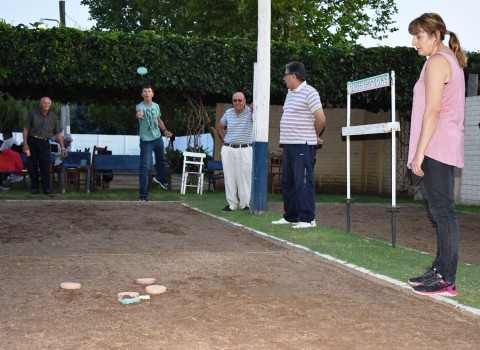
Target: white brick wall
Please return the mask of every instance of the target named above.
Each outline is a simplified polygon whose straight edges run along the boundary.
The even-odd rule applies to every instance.
[[[473,97],[467,97],[466,102],[465,125],[465,166],[461,173],[462,174],[461,181],[460,204],[480,205],[480,130],[479,126],[480,118],[480,96],[475,96]]]
[[[72,134],[72,149],[77,150],[79,149],[83,151],[86,148],[90,148],[90,152],[92,152],[94,146],[104,147],[107,146],[112,152],[112,154],[121,155],[136,155],[140,154],[139,143],[139,137],[134,135],[115,135],[93,134]],[[202,134],[199,141],[201,146],[211,155],[213,151],[213,140],[210,134]],[[188,136],[179,136],[175,138],[174,145],[174,149],[184,151],[188,146],[188,141],[193,142]],[[14,139],[20,144],[23,140],[23,134],[19,132],[14,132]],[[164,142],[166,148],[169,144],[168,139],[164,137]]]

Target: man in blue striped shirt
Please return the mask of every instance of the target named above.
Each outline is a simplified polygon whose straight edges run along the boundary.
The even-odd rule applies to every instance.
[[[222,117],[217,126],[217,130],[223,144],[221,154],[225,185],[226,197],[228,204],[222,211],[232,211],[238,209],[249,211],[249,206],[251,194],[251,180],[253,151],[251,146],[253,141],[253,118],[251,109],[247,106],[245,97],[242,92],[237,92],[232,95],[233,108],[228,109]]]
[[[320,97],[316,89],[306,83],[306,72],[303,63],[294,61],[289,63],[285,67],[284,80],[288,90],[280,123],[280,142],[283,146],[282,171],[282,191],[284,206],[284,213],[283,218],[272,222],[272,224],[294,224],[293,228],[308,228],[316,226],[315,217],[315,189],[314,172],[315,154],[318,145],[323,143],[320,137],[325,125],[325,118]]]

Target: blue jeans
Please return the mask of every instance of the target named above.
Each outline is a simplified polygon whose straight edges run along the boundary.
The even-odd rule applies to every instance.
[[[300,144],[285,144],[283,147],[282,172],[282,192],[284,204],[284,219],[291,222],[301,221],[302,222],[312,222],[315,218],[315,194],[314,169],[316,145]]]
[[[164,145],[162,136],[158,139],[151,141],[144,141],[140,140],[140,158],[139,181],[140,190],[139,191],[140,198],[148,198],[148,175],[152,167],[152,151],[155,155],[156,179],[162,183],[166,182],[167,173],[165,151]]]
[[[453,166],[442,163],[425,156],[422,166],[424,173],[423,183],[428,203],[429,210],[436,224],[437,242],[437,252],[433,265],[448,283],[455,283],[456,277],[459,243],[459,226],[455,209],[454,190],[454,182],[455,178]]]

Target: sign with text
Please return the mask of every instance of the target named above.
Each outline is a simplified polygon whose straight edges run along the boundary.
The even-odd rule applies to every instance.
[[[357,93],[376,89],[384,87],[390,86],[390,78],[389,73],[379,75],[351,82],[347,82],[347,94],[353,94]]]

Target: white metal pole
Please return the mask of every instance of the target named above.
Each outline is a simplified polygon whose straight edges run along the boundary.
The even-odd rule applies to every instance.
[[[396,159],[396,131],[393,125],[396,120],[396,115],[395,92],[395,71],[391,71],[391,99],[392,121],[392,165],[391,169],[392,169],[391,179],[392,183],[391,187],[392,189],[392,207],[395,208],[396,204],[396,166],[397,168]]]
[[[257,135],[257,130],[259,126],[257,122],[256,122],[258,113],[256,109],[259,99],[258,95],[259,91],[259,76],[258,72],[259,66],[258,62],[254,62],[253,73],[254,71],[253,79],[254,77],[253,88],[253,99],[254,109],[253,116],[254,114],[253,130],[254,136],[253,134],[253,139],[256,140],[260,137],[258,136]],[[267,137],[268,139],[268,134]]]
[[[70,123],[70,111],[69,104],[63,104],[61,107],[61,122],[62,128],[64,135],[69,135],[71,134]]]
[[[347,164],[347,200],[351,198],[350,187],[350,135],[347,135],[346,138],[347,144],[346,148]],[[351,126],[350,125],[351,101],[351,97],[349,93],[347,91],[347,127]]]

